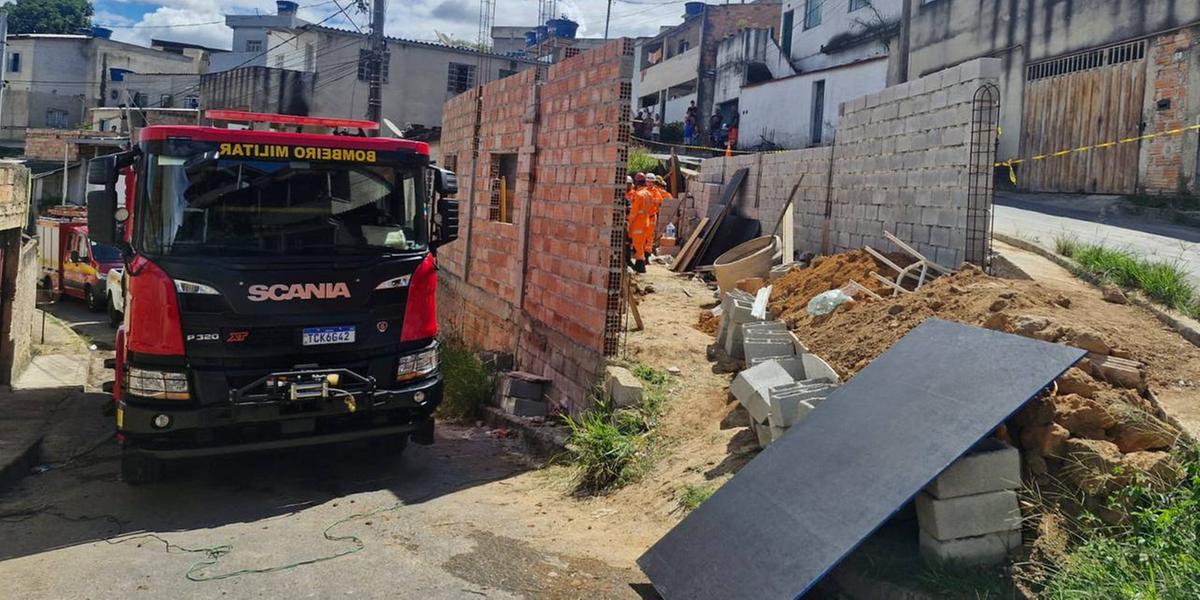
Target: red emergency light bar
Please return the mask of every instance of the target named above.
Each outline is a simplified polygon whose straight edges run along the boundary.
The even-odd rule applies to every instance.
[[[379,124],[373,121],[363,120],[286,115],[235,110],[214,109],[205,111],[206,117],[212,120],[225,121],[242,121],[266,123],[285,125],[342,128],[351,128],[367,130],[379,130]]]

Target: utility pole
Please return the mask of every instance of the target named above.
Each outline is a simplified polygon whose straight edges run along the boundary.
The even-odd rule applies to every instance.
[[[909,81],[909,59],[911,30],[912,8],[912,4],[911,0],[903,0],[900,34],[898,44],[899,61],[896,76],[898,80],[893,83],[903,83]]]
[[[607,4],[605,24],[604,34],[604,38],[606,41],[609,37],[609,27],[611,16],[611,12],[613,0],[608,0]]]
[[[3,137],[3,121],[2,123],[4,92],[7,86],[3,76],[7,71],[7,21],[8,13],[5,11],[0,13],[0,137]]]
[[[371,52],[368,107],[368,120],[378,123],[382,122],[382,92],[383,62],[386,56],[386,44],[384,34],[384,28],[386,8],[386,0],[373,0],[370,38],[371,46]],[[380,135],[380,129],[375,129],[375,135]]]

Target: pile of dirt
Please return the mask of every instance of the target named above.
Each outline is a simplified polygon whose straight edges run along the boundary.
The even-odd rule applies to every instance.
[[[695,329],[711,336],[716,336],[718,332],[721,320],[719,316],[714,315],[710,309],[701,309],[697,322],[694,326]]]
[[[1030,281],[1001,280],[969,267],[952,276],[940,278],[913,293],[879,301],[863,300],[843,305],[828,316],[814,319],[805,314],[788,322],[807,346],[822,356],[844,377],[851,377],[924,320],[935,317],[1086,349],[1090,355],[1057,381],[1057,393],[1033,402],[1008,425],[1011,441],[1022,449],[1028,473],[1054,482],[1065,481],[1084,494],[1089,508],[1102,509],[1108,496],[1130,479],[1113,474],[1143,472],[1168,482],[1180,476],[1179,468],[1167,451],[1180,440],[1181,432],[1164,420],[1165,415],[1153,400],[1153,385],[1171,385],[1181,378],[1197,378],[1197,349],[1148,324],[1145,315],[1130,314],[1135,308],[1108,304],[1091,297],[1073,298]]]
[[[889,268],[878,263],[875,258],[862,249],[839,254],[814,258],[808,268],[793,270],[773,282],[771,308],[779,318],[792,323],[805,316],[808,302],[819,293],[842,287],[853,280],[879,294],[891,294],[891,289],[870,276],[870,272],[887,273]]]

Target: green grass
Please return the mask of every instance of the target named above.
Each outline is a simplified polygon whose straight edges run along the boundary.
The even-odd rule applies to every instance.
[[[678,501],[680,509],[685,513],[690,512],[698,507],[715,493],[716,487],[709,485],[697,485],[687,484],[681,489]]]
[[[483,406],[493,397],[493,380],[475,353],[461,338],[448,336],[440,341],[439,354],[440,368],[444,378],[443,402],[438,409],[438,414],[441,418],[451,421],[469,421],[478,417]]]
[[[647,148],[639,146],[633,148],[630,152],[627,162],[627,172],[631,175],[638,172],[651,172],[657,169],[660,165],[660,161],[650,156]]]
[[[1138,478],[1109,501],[1129,513],[1130,519],[1122,526],[1098,526],[1099,519],[1085,515],[1081,522],[1092,527],[1078,527],[1079,542],[1061,559],[1036,565],[1048,575],[1040,597],[1061,600],[1079,600],[1097,598],[1139,600],[1179,600],[1200,598],[1200,458],[1193,450],[1184,464],[1186,476],[1182,484],[1175,486]]]
[[[630,370],[645,384],[641,403],[635,406],[617,409],[601,392],[593,407],[577,418],[568,415],[563,418],[571,431],[567,444],[566,459],[573,468],[576,491],[585,494],[599,494],[616,489],[638,479],[650,465],[653,455],[654,431],[665,405],[669,375],[642,365],[634,365]]]
[[[1064,233],[1060,233],[1054,237],[1055,252],[1060,255],[1068,258],[1073,257],[1081,245],[1077,237],[1073,235]]]
[[[1127,250],[1116,249],[1094,244],[1079,244],[1072,248],[1069,240],[1063,240],[1062,245],[1056,238],[1056,249],[1059,253],[1072,258],[1080,265],[1086,275],[1102,283],[1111,283],[1127,289],[1139,290],[1155,301],[1193,317],[1200,316],[1200,299],[1197,295],[1197,290],[1177,263],[1147,259]],[[1072,252],[1066,255],[1061,249],[1068,249]]]

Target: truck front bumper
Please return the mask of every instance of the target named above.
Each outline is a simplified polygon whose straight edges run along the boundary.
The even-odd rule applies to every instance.
[[[431,377],[386,390],[375,389],[351,394],[300,400],[275,400],[222,403],[198,406],[173,406],[170,401],[140,402],[135,399],[123,400],[119,406],[118,428],[126,446],[163,459],[198,457],[327,444],[406,434],[411,434],[415,441],[432,442],[433,411],[440,402],[443,385],[440,373]]]

